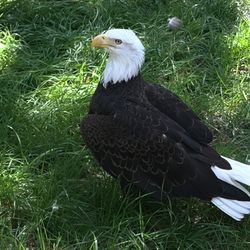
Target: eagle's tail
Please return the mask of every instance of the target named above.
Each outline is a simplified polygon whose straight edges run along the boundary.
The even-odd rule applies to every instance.
[[[245,193],[246,197],[249,197],[249,198],[243,200],[241,199],[237,200],[237,194],[235,199],[231,199],[220,197],[215,197],[210,201],[224,212],[236,220],[240,221],[246,214],[250,214],[250,193],[243,187],[240,183],[250,186],[250,166],[228,158],[222,157],[230,163],[232,169],[228,170],[222,169],[216,166],[213,166],[212,169],[216,176],[221,180],[227,183],[232,185],[238,189],[239,189]]]

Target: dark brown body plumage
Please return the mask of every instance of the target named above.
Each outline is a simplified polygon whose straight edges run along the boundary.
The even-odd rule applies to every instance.
[[[128,81],[115,84],[110,83],[106,90],[100,83],[92,98],[88,115],[83,120],[81,124],[81,132],[86,144],[102,167],[112,176],[119,179],[122,185],[128,185],[132,184],[145,193],[152,193],[153,197],[159,200],[164,199],[168,196],[185,197],[196,197],[207,200],[217,196],[234,199],[250,200],[246,194],[233,186],[218,179],[210,168],[213,164],[221,168],[230,169],[230,165],[216,152],[208,145],[212,140],[212,134],[191,109],[186,106],[177,96],[168,90],[158,85],[146,82],[140,75]]]

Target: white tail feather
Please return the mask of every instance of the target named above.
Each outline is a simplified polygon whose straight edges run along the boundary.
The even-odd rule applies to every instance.
[[[221,156],[230,163],[232,169],[228,170],[222,169],[216,166],[210,167],[216,176],[218,178],[236,187],[246,193],[250,198],[250,194],[240,183],[246,184],[246,185],[250,186],[250,166],[228,158]],[[250,213],[250,201],[244,201],[232,200],[225,198],[219,197],[215,197],[210,201],[224,212],[236,220],[240,221],[245,215]]]
[[[239,221],[243,218],[245,214],[249,214],[250,212],[250,202],[248,201],[244,201],[232,200],[224,198],[218,197],[216,197],[212,199],[211,202],[224,212],[234,219],[238,221]]]

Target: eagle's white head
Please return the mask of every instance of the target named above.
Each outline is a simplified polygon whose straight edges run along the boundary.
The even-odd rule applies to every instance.
[[[141,67],[144,61],[144,47],[139,39],[132,30],[126,29],[110,29],[110,30],[93,38],[92,43],[91,42],[92,47],[99,47],[104,48],[109,53],[109,57],[102,77],[102,82],[105,89],[110,81],[113,84],[123,81],[127,81],[138,74]]]

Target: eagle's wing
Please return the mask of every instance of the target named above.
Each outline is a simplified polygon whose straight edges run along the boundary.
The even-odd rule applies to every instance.
[[[145,108],[135,105],[129,105],[126,113],[122,112],[118,112],[112,115],[104,115],[90,114],[85,117],[81,126],[81,131],[86,143],[98,161],[104,169],[114,177],[119,178],[124,183],[132,183],[141,189],[146,192],[152,192],[156,198],[160,199],[167,194],[172,193],[176,196],[196,196],[202,198],[210,198],[220,190],[220,186],[210,168],[210,163],[206,162],[207,158],[194,150],[185,144],[193,144],[192,140],[185,142],[185,135],[177,129],[176,132],[172,131],[164,117]],[[201,160],[197,156],[197,160],[193,155],[201,155]],[[185,149],[188,148],[190,152]]]
[[[201,143],[207,144],[207,143],[211,142],[213,138],[211,133],[205,124],[202,123],[202,122],[194,112],[172,92],[159,85],[150,83],[146,83],[146,94],[148,99],[151,103],[153,105],[159,110],[163,113],[170,117],[186,130],[189,135],[194,139]]]

